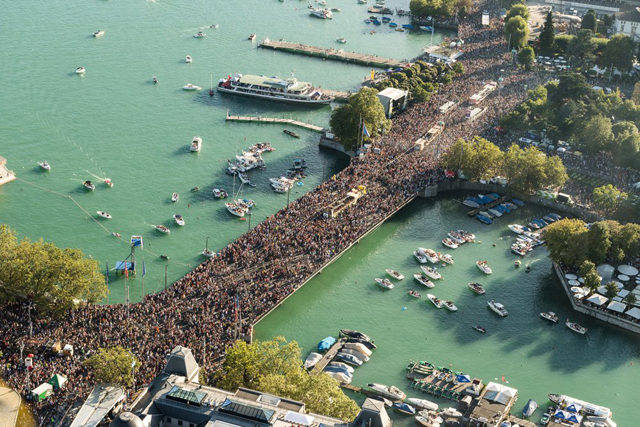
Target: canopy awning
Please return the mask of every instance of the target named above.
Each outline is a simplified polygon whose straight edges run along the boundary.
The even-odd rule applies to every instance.
[[[606,307],[610,310],[621,313],[625,311],[627,307],[624,303],[616,301],[613,301]]]
[[[640,319],[640,308],[636,307],[634,307],[632,308],[626,312],[626,314],[637,319]]]
[[[599,294],[593,294],[592,296],[587,299],[587,301],[599,306],[602,305],[608,301],[608,298],[603,296]]]
[[[56,374],[47,382],[53,386],[53,387],[58,389],[63,387],[63,386],[67,381],[67,377],[63,375],[60,374]]]
[[[623,274],[630,276],[633,276],[638,275],[638,269],[632,266],[628,265],[622,265],[618,267],[618,271]]]
[[[577,413],[582,409],[582,406],[574,403],[569,405],[564,409],[567,411]]]
[[[306,426],[312,426],[314,419],[314,417],[296,412],[290,411],[285,414],[284,420],[293,423]]]

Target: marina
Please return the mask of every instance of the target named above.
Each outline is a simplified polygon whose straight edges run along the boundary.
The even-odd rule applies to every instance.
[[[424,362],[417,362],[411,361],[407,367],[407,377],[411,382],[411,388],[415,389],[439,398],[457,401],[466,395],[477,396],[483,387],[483,382],[478,379],[472,379],[468,375],[460,374],[456,374],[448,368],[436,368],[432,365]]]

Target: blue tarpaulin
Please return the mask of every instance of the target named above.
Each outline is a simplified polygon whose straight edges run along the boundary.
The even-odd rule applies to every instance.
[[[458,382],[463,383],[470,383],[471,381],[470,376],[465,374],[461,374],[463,375],[457,375],[457,378]]]
[[[326,351],[330,349],[333,344],[335,344],[336,340],[334,337],[329,336],[321,341],[318,345],[318,350],[322,352],[322,351]]]
[[[120,271],[124,271],[125,269],[125,262],[126,264],[126,269],[130,271],[133,271],[134,269],[134,265],[132,262],[118,261],[116,263],[115,270]]]

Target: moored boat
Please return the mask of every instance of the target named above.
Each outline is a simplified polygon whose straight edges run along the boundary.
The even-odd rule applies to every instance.
[[[304,364],[305,369],[310,369],[314,367],[322,358],[323,357],[320,353],[311,352],[305,361]]]
[[[367,356],[368,357],[372,355],[372,351],[366,346],[362,343],[358,342],[348,342],[344,344],[343,348],[348,349],[353,349]]]
[[[392,269],[387,269],[385,270],[388,275],[397,280],[402,280],[404,279],[404,275],[403,275],[397,271]]]
[[[442,308],[443,308],[444,305],[442,301],[438,298],[431,294],[427,294],[427,297],[435,307],[439,309]]]
[[[97,214],[101,217],[107,219],[111,219],[112,217],[109,213],[102,211],[97,211]]]
[[[49,171],[51,170],[51,166],[50,165],[47,161],[44,161],[39,163],[40,168],[44,170]]]
[[[95,189],[95,185],[89,180],[88,180],[83,183],[84,188],[90,191],[94,191]]]
[[[200,152],[201,150],[202,142],[202,138],[199,136],[194,136],[190,145],[190,151],[193,152]]]
[[[557,315],[553,312],[541,312],[540,315],[541,317],[554,323],[558,323],[559,319]]]
[[[341,352],[336,355],[336,356],[334,360],[340,361],[353,365],[357,366],[361,366],[364,362],[359,358],[353,355]]]
[[[380,287],[390,290],[394,288],[393,282],[392,284],[389,280],[390,279],[383,278],[385,279],[378,278],[373,279],[377,282]]]
[[[394,409],[404,414],[411,415],[415,415],[416,411],[414,407],[406,403],[402,402],[395,402],[393,405]]]
[[[455,312],[459,309],[457,307],[452,301],[446,300],[448,301],[443,301],[443,304],[446,309],[450,311]]]
[[[486,333],[486,329],[484,327],[477,325],[473,325],[472,328],[477,331],[482,333]]]
[[[414,251],[413,253],[415,258],[422,264],[426,264],[428,261],[427,257],[418,251]]]
[[[232,203],[226,202],[225,205],[228,211],[232,214],[239,217],[244,217],[247,211],[246,209],[240,206],[239,207],[236,203]]]
[[[370,383],[366,385],[372,390],[372,391],[381,396],[389,399],[393,401],[400,401],[406,399],[406,394],[396,387],[394,386],[387,386],[382,384],[374,383]]]
[[[98,30],[93,33],[93,37],[98,38],[98,37],[102,37],[104,35],[104,31],[102,30]]]
[[[441,273],[437,272],[436,268],[425,266],[421,266],[421,268],[428,277],[435,280],[441,280],[442,278]]]
[[[439,260],[447,264],[452,265],[454,264],[454,260],[452,256],[449,254],[444,254],[438,253],[438,256]]]
[[[342,384],[348,384],[352,381],[352,377],[351,377],[347,375],[343,372],[338,372],[329,370],[329,371],[325,370],[324,372],[328,375],[335,379],[337,381]]]
[[[419,415],[414,417],[417,422],[424,427],[440,427],[440,423],[431,422],[434,421],[422,415]]]
[[[214,251],[210,250],[207,248],[205,248],[201,254],[206,257],[208,258],[212,258],[216,256],[216,254]]]
[[[220,188],[213,188],[212,192],[213,196],[217,199],[223,199],[228,197],[228,194],[224,189]]]
[[[438,255],[434,250],[427,248],[418,248],[418,252],[425,256],[429,262],[434,263],[438,263],[439,259]]]
[[[187,83],[184,87],[183,85],[183,90],[188,91],[198,91],[202,89],[202,88],[196,85],[190,84],[192,83]]]
[[[284,129],[283,132],[290,136],[294,137],[295,138],[299,138],[300,136],[296,133],[287,129]]]
[[[564,323],[567,327],[575,332],[579,333],[584,335],[587,331],[588,329],[579,325],[579,324],[572,322],[568,321]]]
[[[186,64],[187,63],[191,63],[192,61],[192,57],[189,55],[187,55],[185,59]]]
[[[364,362],[367,362],[371,359],[367,355],[355,349],[351,348],[345,348],[343,347],[340,351],[340,353],[351,355],[352,355],[356,357]]]
[[[354,368],[342,362],[331,362],[327,365],[336,367],[341,368],[345,371],[351,374],[352,374],[355,372]]]
[[[436,411],[438,410],[438,406],[437,404],[425,399],[412,398],[408,398],[410,399],[407,399],[410,403],[418,408],[423,409],[425,409],[431,411]]]
[[[529,399],[524,408],[522,412],[523,418],[528,418],[532,416],[535,411],[538,407],[538,405],[536,401],[532,399]]]
[[[346,44],[347,40],[346,42],[346,39],[342,38],[338,38],[336,41],[341,44]]]
[[[157,225],[153,227],[158,231],[164,234],[169,234],[170,232],[170,231],[166,226],[162,225]]]
[[[442,240],[442,244],[452,249],[456,249],[460,246],[458,244],[454,242],[451,238],[445,238]]]
[[[411,297],[418,298],[418,299],[421,298],[421,294],[417,291],[413,290],[409,290],[408,293]]]
[[[508,312],[502,304],[494,301],[495,300],[488,301],[488,305],[492,311],[493,311],[502,317],[506,317],[508,314]]]
[[[77,74],[84,74],[86,71],[84,67],[78,67],[75,72]]]
[[[174,215],[173,216],[174,222],[179,226],[183,226],[185,225],[185,221],[181,214],[176,214]]]
[[[416,281],[429,288],[433,288],[435,285],[429,280],[428,276],[427,276],[423,274],[414,274],[414,277]]]
[[[481,295],[485,294],[485,290],[480,283],[469,283],[468,285],[471,290],[475,293]]]
[[[173,192],[171,198],[171,202],[175,203],[178,202],[179,198],[179,194],[177,192]]]
[[[488,275],[491,274],[492,274],[492,270],[488,265],[487,261],[478,261],[477,260],[476,265],[483,273]]]
[[[368,342],[372,342],[371,338],[367,335],[359,331],[346,329],[341,329],[340,332],[340,336],[344,336],[361,341]]]

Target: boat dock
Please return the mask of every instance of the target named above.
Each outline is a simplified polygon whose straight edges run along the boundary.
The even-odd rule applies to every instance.
[[[6,164],[6,160],[5,158],[0,156],[0,185],[2,185],[16,179],[15,175],[12,171],[7,168]]]
[[[470,380],[469,382],[447,381],[447,376],[452,377],[454,375],[443,375],[443,372],[431,367],[427,367],[420,362],[415,362],[411,361],[407,367],[408,372],[407,378],[412,381],[411,387],[437,397],[458,401],[465,395],[478,396],[482,387],[482,381],[477,379]]]
[[[322,92],[327,95],[330,96],[334,97],[336,102],[347,102],[349,97],[354,94],[351,92],[337,91],[326,89],[321,89]]]
[[[340,384],[340,385],[343,389],[362,394],[368,397],[379,398],[383,397],[378,393],[374,391],[369,389],[365,389],[361,387],[354,386],[349,384]]]
[[[301,122],[297,120],[285,118],[274,118],[258,116],[234,116],[227,113],[226,121],[249,122],[268,123],[285,124],[289,125],[304,128],[316,132],[323,132],[325,129],[319,126],[307,123]]]
[[[370,66],[381,68],[392,68],[403,67],[409,61],[403,61],[381,57],[376,55],[351,52],[345,51],[341,49],[327,48],[313,46],[283,41],[274,41],[266,39],[258,45],[262,48],[266,48],[302,55],[317,57],[329,60],[354,63],[359,65]]]
[[[503,196],[498,199],[490,203],[481,206],[472,210],[472,211],[468,212],[468,216],[473,217],[477,214],[482,211],[486,211],[488,209],[493,208],[493,207],[506,202],[509,198],[510,197],[504,196]]]
[[[12,389],[7,387],[0,387],[0,427],[14,427],[16,424],[21,401],[20,395]]]
[[[340,338],[324,355],[322,359],[314,366],[310,372],[311,375],[316,375],[321,373],[328,364],[329,364],[342,348],[347,341],[347,338]]]

